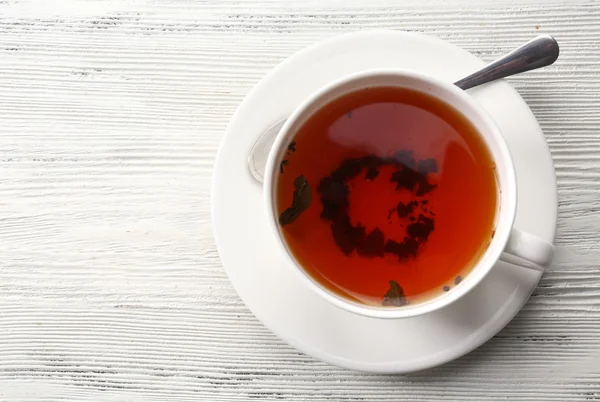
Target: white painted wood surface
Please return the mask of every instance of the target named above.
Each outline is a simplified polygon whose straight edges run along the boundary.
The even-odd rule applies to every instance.
[[[0,0],[0,401],[235,401],[239,400],[338,401],[429,401],[433,400],[514,401],[600,400],[600,3],[594,1],[557,3],[425,2],[389,0],[337,1],[220,1],[133,0],[63,1]],[[561,57],[555,66],[511,79],[539,119],[553,153],[559,184],[559,218],[556,261],[520,315],[493,340],[469,355],[445,366],[407,376],[382,376],[349,372],[314,360],[290,348],[265,329],[244,306],[229,283],[214,246],[209,213],[211,169],[220,138],[237,105],[264,73],[291,54],[315,41],[344,32],[370,28],[392,28],[423,32],[448,40],[490,60],[540,32],[552,33],[561,44]]]

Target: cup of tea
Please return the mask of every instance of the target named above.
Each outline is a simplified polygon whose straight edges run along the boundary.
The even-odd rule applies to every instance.
[[[329,302],[348,311],[376,318],[400,318],[414,316],[440,309],[464,296],[480,282],[500,259],[509,259],[528,269],[544,270],[551,262],[554,250],[552,244],[514,227],[517,202],[517,188],[514,165],[505,140],[493,120],[471,96],[454,85],[419,73],[400,70],[370,70],[345,77],[322,88],[303,102],[283,125],[269,154],[263,188],[268,223],[281,255],[289,269],[295,271],[304,283]]]

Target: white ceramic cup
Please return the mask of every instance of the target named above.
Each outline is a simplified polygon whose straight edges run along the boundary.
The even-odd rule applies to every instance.
[[[298,274],[307,286],[331,303],[350,312],[378,318],[401,318],[419,315],[440,309],[464,296],[488,274],[498,260],[502,259],[529,269],[544,270],[551,262],[554,252],[553,245],[531,234],[523,232],[513,227],[517,204],[517,189],[514,165],[504,138],[494,122],[482,108],[468,93],[449,83],[418,73],[401,70],[370,70],[345,77],[322,88],[307,99],[292,113],[279,132],[268,157],[263,188],[268,223],[280,253],[287,266]],[[496,165],[497,182],[499,189],[499,206],[496,216],[495,233],[487,249],[459,286],[430,300],[400,307],[379,307],[365,305],[340,296],[327,289],[311,277],[296,260],[288,249],[281,233],[276,206],[276,179],[288,145],[300,127],[318,110],[338,98],[361,89],[391,86],[416,90],[444,101],[468,119],[484,140]]]

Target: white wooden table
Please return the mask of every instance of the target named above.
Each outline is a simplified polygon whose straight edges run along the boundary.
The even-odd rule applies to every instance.
[[[346,1],[118,0],[77,1],[0,0],[0,401],[235,401],[239,400],[330,401],[429,401],[433,400],[514,401],[600,400],[600,32],[600,3],[594,1],[555,3],[462,2],[378,0]],[[490,60],[541,32],[553,34],[561,44],[561,57],[555,66],[511,79],[539,120],[553,153],[559,184],[559,215],[556,261],[522,312],[495,338],[471,354],[445,366],[407,376],[385,376],[354,373],[319,362],[292,349],[269,332],[249,312],[230,285],[215,249],[209,213],[211,170],[220,139],[237,105],[260,77],[286,57],[313,42],[340,33],[367,28],[393,28],[427,33],[450,41]]]

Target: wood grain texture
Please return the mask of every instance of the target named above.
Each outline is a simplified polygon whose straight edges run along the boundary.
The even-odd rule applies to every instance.
[[[595,1],[555,3],[463,2],[372,0],[368,1],[143,1],[62,1],[0,0],[0,401],[236,401],[243,400],[332,401],[568,401],[600,400],[600,124],[600,3]],[[555,66],[511,79],[539,120],[551,147],[559,183],[559,217],[556,261],[525,308],[508,327],[487,344],[467,356],[445,366],[407,376],[387,376],[353,373],[313,360],[282,343],[254,318],[231,288],[214,246],[209,213],[210,179],[215,153],[227,123],[245,94],[270,68],[305,46],[336,34],[367,28],[393,28],[427,33],[450,41],[490,60],[540,32],[552,33],[561,45],[561,57]]]

